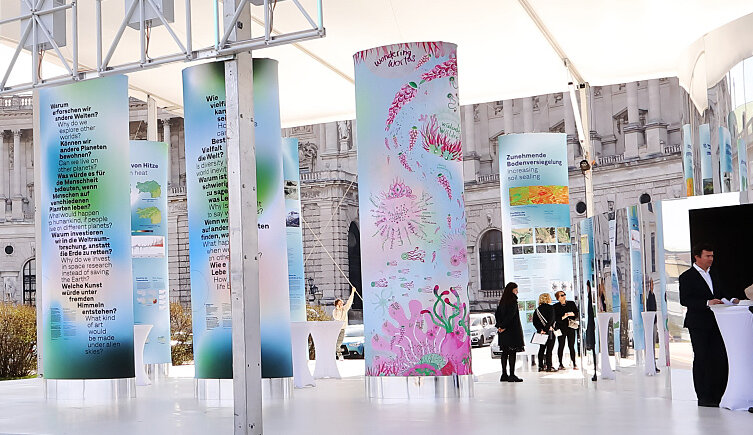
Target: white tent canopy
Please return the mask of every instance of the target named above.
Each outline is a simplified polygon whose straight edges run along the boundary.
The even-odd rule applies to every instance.
[[[398,42],[442,40],[457,43],[461,104],[469,104],[564,91],[570,78],[560,59],[517,0],[479,0],[468,2],[441,0],[323,0],[323,15],[327,36],[321,39],[255,51],[255,57],[271,57],[280,61],[280,88],[283,125],[288,126],[352,118],[355,112],[352,54],[364,49]],[[728,0],[716,2],[701,0],[628,1],[607,0],[527,0],[548,30],[586,81],[594,86],[668,76],[679,76],[687,88],[691,88],[687,70],[698,63],[686,59],[706,47],[705,69],[714,66],[710,79],[731,67],[708,52],[708,38],[691,45],[720,26],[753,12],[751,0]],[[152,95],[163,106],[180,111],[182,104],[182,85],[180,72],[187,64],[175,63],[129,75],[134,96]],[[96,66],[94,1],[79,1],[79,57],[81,65]],[[192,1],[193,47],[198,48],[212,45],[214,40],[213,1]],[[291,1],[284,1],[276,5],[274,27],[283,33],[293,31],[306,24]],[[123,15],[124,0],[103,0],[103,37],[106,42],[112,40]],[[138,31],[127,28],[111,64],[122,63],[139,57]],[[152,30],[149,52],[151,56],[176,52],[177,48],[162,26]],[[753,33],[738,25],[735,35],[736,56],[751,52]],[[0,41],[12,48],[19,37],[19,25],[0,26]],[[19,0],[0,0],[0,18],[5,19],[18,13]],[[175,32],[184,36],[184,1],[175,0]],[[316,0],[299,0],[307,9],[316,11]],[[1,50],[0,69],[8,62],[7,50]],[[54,53],[48,50],[44,60],[57,64]],[[71,44],[61,49],[69,60],[72,56]],[[253,15],[263,17],[262,8],[253,7]],[[705,78],[702,84],[692,85],[704,90],[707,84]],[[258,35],[263,29],[255,25],[252,31]],[[46,78],[53,68],[44,67]],[[730,39],[721,39],[722,45],[729,44]]]

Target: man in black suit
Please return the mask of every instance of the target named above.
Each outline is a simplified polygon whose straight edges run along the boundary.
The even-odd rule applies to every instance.
[[[694,355],[693,366],[693,378],[699,406],[718,407],[727,385],[728,367],[726,351],[721,334],[710,306],[720,304],[723,290],[720,280],[710,272],[713,261],[713,248],[707,244],[700,244],[693,247],[691,251],[694,261],[693,266],[679,276],[680,304],[688,308],[683,326],[689,330]]]

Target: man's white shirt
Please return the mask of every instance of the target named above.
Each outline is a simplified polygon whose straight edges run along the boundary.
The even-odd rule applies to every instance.
[[[698,271],[707,284],[713,295],[714,290],[712,280],[710,274],[710,267],[706,272],[695,263],[693,263],[693,267]],[[708,303],[707,301],[707,305],[709,305]]]

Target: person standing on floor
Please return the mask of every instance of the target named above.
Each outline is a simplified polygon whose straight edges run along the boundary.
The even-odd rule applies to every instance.
[[[335,321],[342,321],[342,326],[338,338],[336,346],[336,355],[339,360],[343,360],[341,346],[344,339],[345,329],[348,323],[348,312],[352,305],[355,294],[355,287],[351,287],[351,293],[346,303],[343,303],[343,300],[339,298],[335,300],[335,308],[333,309],[332,316]]]
[[[679,276],[680,304],[688,309],[683,326],[689,330],[694,357],[692,369],[694,385],[698,401],[698,406],[707,407],[718,407],[727,385],[728,365],[726,349],[714,315],[710,307],[722,303],[722,285],[715,274],[711,272],[714,256],[713,248],[707,244],[700,244],[692,247],[693,266]]]
[[[579,327],[579,311],[574,301],[567,301],[565,291],[559,291],[554,294],[558,302],[554,303],[555,328],[562,333],[558,338],[558,348],[559,370],[564,370],[563,358],[565,342],[567,340],[574,371],[578,369],[575,355],[575,343],[576,333]]]
[[[557,371],[553,368],[552,357],[552,353],[555,341],[555,337],[553,332],[554,320],[554,311],[551,304],[552,300],[549,293],[541,293],[538,299],[539,304],[533,315],[533,324],[538,333],[549,335],[546,343],[541,345],[538,353],[539,367],[539,372],[545,371],[552,372]]]
[[[498,341],[501,352],[501,357],[502,373],[500,378],[500,382],[522,382],[523,380],[515,375],[516,353],[524,351],[524,344],[522,328],[518,308],[518,288],[517,284],[513,282],[509,282],[505,287],[495,314],[498,333]],[[507,369],[509,363],[509,375]]]

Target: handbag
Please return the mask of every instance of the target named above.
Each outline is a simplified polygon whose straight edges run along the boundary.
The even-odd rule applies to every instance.
[[[562,331],[558,329],[555,329],[554,328],[553,333],[555,337],[558,337],[562,336]]]
[[[541,345],[545,345],[547,343],[549,336],[547,333],[544,333],[534,332],[532,337],[531,340],[531,344]]]
[[[578,320],[568,319],[568,327],[575,330],[579,329],[579,322]]]

